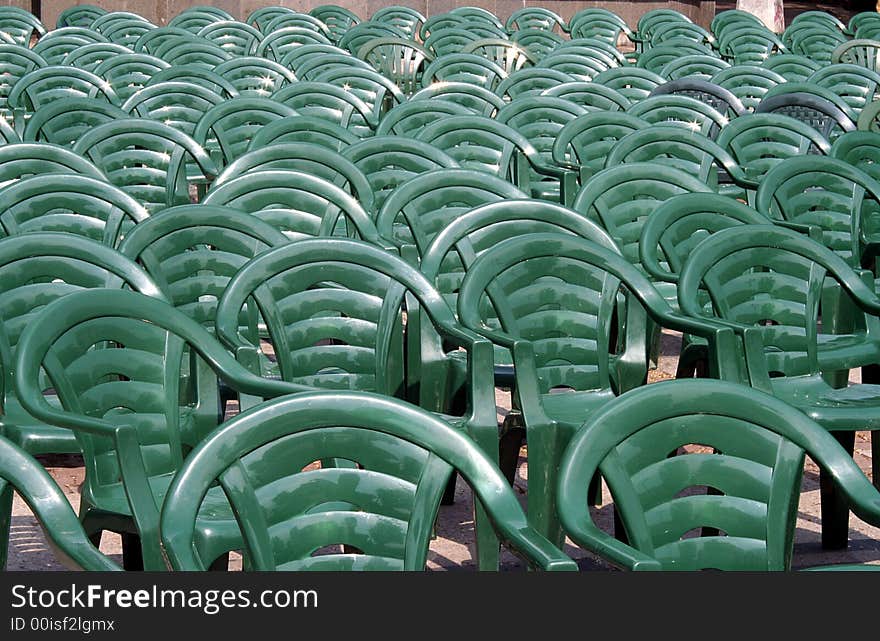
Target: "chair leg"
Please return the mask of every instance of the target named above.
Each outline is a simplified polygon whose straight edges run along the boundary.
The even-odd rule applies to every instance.
[[[136,534],[130,533],[121,533],[122,544],[123,566],[124,570],[129,571],[143,571],[144,568],[140,537]]]
[[[558,474],[558,464],[561,453],[558,430],[554,425],[544,425],[528,430],[529,455],[528,476],[528,521],[540,533],[557,545],[562,545],[563,535],[557,514],[555,497]]]
[[[504,431],[500,437],[499,450],[500,469],[510,484],[514,484],[519,457],[519,452],[522,445],[526,438],[525,428],[520,427],[513,427]]]
[[[13,495],[12,485],[4,483],[2,491],[0,491],[0,571],[5,571],[7,563],[10,531]]]
[[[839,490],[830,477],[824,470],[820,470],[821,527],[821,537],[823,550],[846,549],[848,544],[849,505],[843,493]],[[850,455],[854,453],[855,432],[849,431],[845,432],[832,432],[832,434]]]
[[[491,520],[480,502],[475,495],[474,500],[474,520],[476,547],[475,556],[479,570],[498,571],[500,560],[500,542],[496,534]],[[498,431],[497,424],[480,428],[471,427],[470,436],[492,461],[498,464]]]

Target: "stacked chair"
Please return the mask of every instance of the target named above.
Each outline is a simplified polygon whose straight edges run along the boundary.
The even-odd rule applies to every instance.
[[[707,30],[673,9],[648,11],[632,27],[608,10],[588,8],[566,20],[546,8],[522,8],[504,19],[467,5],[430,18],[404,6],[387,6],[366,19],[331,4],[304,13],[281,7],[262,7],[240,21],[220,9],[193,6],[160,27],[133,13],[82,5],[63,11],[54,30],[20,9],[0,9],[0,437],[0,553],[5,564],[13,490],[31,506],[61,558],[82,569],[121,569],[96,549],[105,530],[121,534],[124,570],[223,570],[236,550],[249,570],[420,570],[426,566],[431,538],[459,477],[474,491],[477,566],[497,570],[501,544],[538,570],[578,570],[562,549],[565,538],[618,566],[635,570],[790,569],[804,457],[821,468],[823,545],[846,548],[849,513],[880,525],[880,441],[872,437],[874,485],[853,460],[855,432],[880,429],[880,272],[880,99],[880,22],[860,13],[847,26],[826,12],[804,12],[780,35],[740,10],[721,12]],[[81,453],[86,468],[78,518],[34,455]],[[647,385],[663,329],[682,333],[677,380]],[[603,481],[614,504],[615,531],[597,528],[590,507],[601,502]],[[512,487],[523,442],[527,443],[528,494],[523,509]],[[510,390],[513,409],[498,425],[495,389]]]

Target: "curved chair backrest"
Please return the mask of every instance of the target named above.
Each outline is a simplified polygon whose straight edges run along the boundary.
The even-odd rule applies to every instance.
[[[257,147],[244,154],[227,166],[214,182],[215,187],[240,176],[256,171],[281,169],[299,171],[328,180],[350,193],[363,207],[366,211],[372,213],[374,208],[374,197],[371,185],[365,175],[349,160],[340,153],[325,146],[308,142],[280,142],[264,147]]]
[[[107,14],[106,10],[97,6],[89,4],[81,4],[69,7],[60,12],[56,24],[57,28],[69,26],[77,26],[88,27],[92,26],[96,19]]]
[[[218,153],[217,164],[225,166],[231,163],[245,153],[255,133],[268,123],[297,114],[292,108],[269,98],[240,96],[220,103],[208,109],[198,121],[192,135],[193,139],[208,151]]]
[[[243,307],[255,303],[265,322],[283,380],[318,388],[372,391],[391,396],[400,396],[404,393],[403,306],[405,295],[412,294],[435,322],[454,326],[454,318],[442,299],[425,278],[401,259],[380,248],[360,241],[338,238],[301,239],[262,253],[243,266],[228,285],[218,305],[216,326],[218,336],[232,349],[260,350],[250,338],[242,335],[239,321]],[[332,339],[332,345],[315,345],[326,339]]]
[[[125,118],[129,115],[118,107],[107,102],[90,98],[70,98],[53,102],[40,108],[28,119],[21,139],[26,142],[38,142],[43,141],[70,148],[87,132],[92,128],[119,119]]]
[[[348,30],[361,22],[360,18],[356,14],[349,10],[336,5],[321,5],[312,9],[309,13],[325,24],[329,32],[330,37],[333,42],[338,42],[341,38]]]
[[[416,10],[405,6],[385,6],[374,12],[370,19],[372,23],[389,24],[401,30],[406,37],[414,40],[426,19],[425,16]]]
[[[122,110],[130,114],[132,118],[149,119],[174,128],[189,136],[193,135],[197,123],[210,108],[223,102],[224,98],[219,94],[205,87],[182,81],[156,81],[161,72],[151,79],[150,84],[132,95],[122,106]]]
[[[658,71],[659,75],[674,80],[685,78],[700,78],[709,79],[720,71],[731,66],[728,62],[714,56],[702,54],[692,54],[670,61]]]
[[[422,129],[440,118],[453,115],[466,115],[474,112],[460,104],[441,99],[431,100],[410,100],[399,104],[390,109],[379,122],[376,131],[376,136],[398,135],[399,136],[416,137]]]
[[[435,59],[426,66],[421,77],[421,87],[428,87],[436,83],[457,82],[475,85],[493,91],[501,81],[507,77],[508,72],[498,64],[478,54],[460,51],[442,55]]]
[[[780,83],[786,82],[784,77],[769,69],[753,65],[734,65],[717,73],[710,80],[715,84],[729,91],[738,98],[746,109],[752,113],[768,90]]]
[[[748,224],[768,224],[770,219],[744,203],[723,195],[706,193],[689,193],[672,197],[655,209],[645,221],[639,237],[639,257],[642,267],[652,278],[662,282],[677,283],[682,269],[694,247],[711,234],[729,227]]]
[[[167,62],[145,53],[131,53],[109,58],[95,68],[94,73],[108,82],[123,102],[136,92],[146,86],[154,75],[170,66]]]
[[[525,199],[527,195],[507,181],[470,169],[452,168],[448,169],[436,169],[414,176],[394,189],[385,200],[376,218],[377,228],[381,237],[391,240],[399,247],[414,243],[418,254],[425,250],[436,235],[462,214],[477,206],[502,200]]]
[[[210,68],[199,65],[188,64],[184,65],[174,64],[169,67],[157,72],[150,79],[147,86],[168,82],[189,83],[200,89],[206,89],[224,98],[231,98],[237,96],[238,92],[234,84],[216,72],[216,67]],[[213,99],[209,98],[210,103],[214,104]]]
[[[735,94],[711,81],[701,78],[692,78],[688,77],[669,81],[659,86],[652,91],[651,95],[683,95],[692,97],[713,107],[717,111],[731,119],[746,113],[746,108]]]
[[[210,181],[217,175],[218,170],[204,148],[187,135],[170,126],[151,120],[130,118],[117,120],[94,128],[84,135],[74,146],[74,152],[83,155],[105,171],[108,180],[140,201],[152,212],[171,206],[190,202],[187,168],[188,163],[198,168],[201,176]]]
[[[753,178],[760,179],[773,166],[783,159],[807,153],[816,153],[827,154],[830,150],[830,144],[822,134],[808,125],[789,116],[775,113],[746,114],[730,122],[718,135],[715,142],[731,154],[747,174]]]
[[[691,174],[671,166],[654,162],[636,162],[607,168],[597,173],[584,185],[572,204],[573,208],[601,226],[614,239],[624,256],[638,266],[638,239],[644,222],[661,204],[674,196],[685,193],[704,192],[712,193],[712,189],[704,182]]]
[[[257,43],[264,37],[257,29],[247,24],[235,21],[217,21],[202,28],[196,35],[218,45],[224,50],[237,57],[249,55],[255,50]]]
[[[843,62],[857,64],[872,70],[878,70],[878,52],[880,52],[880,46],[876,40],[869,40],[855,39],[843,43],[836,48],[832,54],[832,63]]]
[[[373,190],[375,208],[380,208],[388,194],[399,185],[414,176],[433,169],[459,167],[458,163],[447,153],[421,140],[388,135],[390,136],[374,137],[349,146],[342,151],[343,155],[355,164],[368,179]]]
[[[822,243],[855,268],[861,267],[862,236],[869,236],[879,228],[870,213],[880,208],[880,183],[845,161],[823,156],[802,156],[787,159],[773,167],[766,175],[759,186],[756,201],[756,209],[770,217],[819,227],[822,233]]]
[[[633,105],[626,111],[630,114],[641,118],[653,124],[667,122],[698,131],[714,139],[718,134],[729,122],[728,117],[710,105],[690,96],[682,95],[653,95]]]
[[[276,90],[296,80],[292,71],[273,61],[256,56],[240,56],[220,64],[212,71],[230,82],[239,95],[254,95],[262,97],[270,95]]]
[[[120,44],[100,42],[81,46],[72,50],[62,59],[61,64],[72,66],[94,72],[98,65],[107,60],[115,56],[123,55],[133,53],[129,48]]]
[[[607,156],[617,142],[626,135],[640,128],[649,126],[648,122],[624,112],[613,112],[597,111],[579,117],[567,124],[559,131],[551,153],[554,160],[557,164],[581,170],[582,178],[603,168]]]
[[[439,99],[459,104],[466,107],[472,112],[491,117],[505,104],[503,99],[485,87],[464,82],[439,82],[424,88],[413,94],[410,98],[411,102],[426,100]]]
[[[268,32],[261,38],[255,50],[255,55],[274,61],[282,61],[286,55],[298,47],[311,44],[323,44],[328,45],[332,44],[330,40],[319,32],[304,27],[289,26]]]
[[[337,42],[337,46],[348,51],[354,55],[359,51],[361,47],[370,41],[377,38],[400,38],[405,39],[406,37],[402,30],[390,24],[382,24],[371,21],[366,21],[353,26],[344,33]]]
[[[534,29],[551,31],[555,29],[566,30],[566,25],[564,20],[555,12],[539,7],[524,7],[511,13],[505,23],[505,27],[509,33],[521,29]]]
[[[843,100],[836,96],[834,101],[815,92],[798,91],[793,87],[791,92],[775,92],[781,88],[796,83],[788,82],[782,85],[778,85],[767,92],[756,108],[756,113],[779,113],[793,117],[809,125],[818,131],[830,141],[842,133],[855,130],[857,118]]]
[[[220,205],[234,208],[256,216],[282,231],[292,238],[333,235],[337,233],[359,237],[369,242],[380,243],[372,218],[352,195],[330,181],[299,171],[277,169],[248,172],[212,187],[202,201],[205,205]]]
[[[300,81],[288,85],[275,92],[271,98],[292,108],[298,113],[323,118],[341,126],[351,129],[361,137],[370,136],[378,122],[377,116],[365,102],[341,87],[323,82]]]
[[[536,67],[529,67],[511,73],[508,77],[501,81],[495,89],[495,93],[503,98],[513,99],[527,95],[538,95],[544,91],[562,84],[575,81],[574,77],[561,71]]]
[[[848,63],[838,63],[826,66],[814,73],[807,81],[830,91],[835,95],[841,98],[853,111],[853,115],[859,114],[864,106],[874,101],[880,82],[880,74],[861,66]]]
[[[590,82],[576,81],[559,84],[544,91],[542,95],[562,98],[578,105],[589,111],[625,111],[632,106],[632,102],[620,92],[615,89],[602,85],[594,81]]]
[[[68,149],[48,143],[20,143],[0,146],[0,185],[5,186],[11,182],[30,176],[55,173],[84,175],[107,181],[105,174],[90,161]]]
[[[532,66],[537,62],[534,56],[521,46],[509,40],[494,38],[482,38],[467,44],[460,50],[464,53],[474,53],[496,64],[508,74],[520,69]]]
[[[523,531],[542,541],[529,526],[512,490],[489,458],[468,438],[439,419],[411,405],[374,395],[354,392],[312,393],[273,402],[260,411],[235,418],[194,451],[169,489],[162,515],[162,537],[174,570],[205,570],[205,564],[194,551],[195,519],[208,488],[219,482],[239,518],[248,566],[258,570],[422,570],[426,566],[429,545],[441,495],[453,469],[469,483],[503,537],[512,539],[515,547],[524,544]],[[304,470],[312,453],[318,458],[335,455],[357,463],[357,467]],[[282,488],[287,499],[282,506],[256,499],[269,484]],[[336,488],[316,502],[306,488]],[[314,552],[343,544],[347,550],[318,555]],[[559,568],[577,567],[555,554]],[[244,484],[235,482],[232,474],[247,475]],[[292,532],[296,532],[296,545],[289,545]],[[284,521],[283,527],[268,525]],[[542,548],[532,543],[532,551]]]
[[[414,41],[403,38],[387,37],[369,40],[357,50],[357,57],[369,63],[398,86],[405,95],[411,95],[422,86],[422,76],[427,66],[434,58],[433,54]]]
[[[817,70],[821,68],[820,64],[804,56],[796,54],[778,54],[769,57],[761,63],[760,61],[750,64],[758,64],[764,68],[775,72],[782,76],[789,81],[804,81]]]
[[[289,242],[286,236],[272,226],[242,211],[226,207],[197,204],[178,206],[166,209],[133,228],[119,246],[119,252],[142,266],[175,307],[209,329],[213,329],[217,303],[230,279],[247,260],[268,249]]]
[[[65,232],[88,237],[109,246],[115,246],[128,229],[148,217],[148,211],[142,204],[122,190],[103,180],[81,175],[46,174],[20,180],[0,190],[0,224],[8,236],[41,231]]]
[[[356,135],[347,129],[337,124],[315,116],[297,115],[279,119],[266,125],[256,132],[248,149],[251,150],[258,149],[271,144],[285,142],[310,142],[324,146],[335,151],[340,151],[346,147],[361,140]]]
[[[10,491],[15,490],[28,506],[39,522],[50,546],[57,557],[70,569],[101,571],[114,571],[122,569],[98,550],[88,539],[76,515],[63,492],[42,465],[27,453],[0,435],[0,497],[11,499]],[[0,523],[5,524],[4,531],[0,531],[0,570],[5,570],[7,559],[8,515],[0,514]]]
[[[593,78],[593,82],[615,90],[634,103],[648,97],[653,89],[667,81],[665,77],[648,70],[636,67],[616,67],[602,72]]]
[[[561,461],[557,498],[564,530],[577,544],[626,569],[695,571],[705,569],[751,571],[786,570],[790,568],[804,453],[823,453],[837,474],[855,482],[858,467],[828,432],[785,402],[744,386],[718,381],[668,381],[634,390],[596,411],[570,443]],[[607,480],[626,535],[626,544],[599,529],[588,509],[587,489],[593,474],[602,474]],[[706,535],[704,527],[713,529],[718,535]],[[686,536],[702,529],[704,536]],[[867,489],[864,482],[857,482],[858,489]]]
[[[73,67],[51,65],[35,69],[22,76],[11,89],[7,99],[9,106],[32,113],[42,106],[55,101],[75,97],[100,98],[114,105],[120,105],[120,100],[108,83],[91,72]]]
[[[880,133],[873,131],[858,131],[845,133],[836,139],[828,155],[844,161],[858,168],[875,179],[880,179]]]

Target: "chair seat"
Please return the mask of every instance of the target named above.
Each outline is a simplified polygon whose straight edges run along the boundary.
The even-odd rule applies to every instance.
[[[869,430],[880,429],[880,385],[864,384],[855,384],[844,388],[836,389],[830,386],[818,375],[772,379],[773,391],[774,396],[801,410],[828,430]]]
[[[32,455],[49,454],[73,454],[80,453],[81,449],[72,430],[39,423],[23,409],[15,398],[5,400],[4,416],[0,416],[0,433],[24,450]]]

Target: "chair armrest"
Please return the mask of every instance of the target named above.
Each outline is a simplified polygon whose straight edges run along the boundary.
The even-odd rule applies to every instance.
[[[531,566],[546,571],[578,571],[578,566],[573,560],[533,528],[527,527],[511,530],[506,533],[505,540],[513,549],[524,557]]]
[[[619,567],[634,571],[658,571],[662,570],[661,564],[655,559],[607,534],[591,523],[580,525],[576,528],[566,528],[566,532],[577,544],[585,549],[595,553]]]

